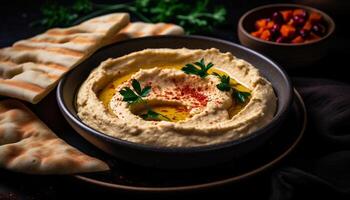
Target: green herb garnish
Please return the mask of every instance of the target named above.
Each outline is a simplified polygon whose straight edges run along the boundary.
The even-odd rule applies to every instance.
[[[130,87],[125,87],[118,92],[123,96],[123,101],[125,101],[129,103],[129,104],[140,103],[145,103],[148,108],[147,114],[143,114],[139,116],[145,120],[154,120],[159,121],[164,120],[169,121],[171,120],[167,117],[161,114],[154,111],[147,105],[147,101],[146,101],[142,98],[145,97],[149,94],[151,90],[151,86],[147,86],[142,89],[140,84],[136,79],[132,79],[132,83],[131,84],[134,90],[134,91],[129,88]]]
[[[179,0],[138,0],[128,3],[106,4],[94,3],[90,0],[75,0],[73,4],[63,5],[59,5],[57,0],[47,0],[47,2],[41,9],[42,17],[43,18],[30,24],[33,25],[40,25],[46,28],[57,26],[70,26],[91,18],[104,14],[123,11],[131,13],[140,20],[150,23],[165,22],[178,24],[183,27],[188,34],[196,33],[211,32],[215,26],[225,23],[227,12],[225,6],[217,6],[209,0],[197,0],[194,5],[189,5],[188,2]]]
[[[241,103],[245,103],[248,98],[249,98],[250,94],[251,93],[245,92],[243,92],[236,89],[230,85],[230,77],[225,75],[220,76],[219,74],[214,72],[215,73],[211,73],[216,76],[220,78],[221,83],[220,83],[216,85],[219,90],[224,91],[231,91],[232,88],[232,95],[236,101],[236,102]]]
[[[125,101],[131,104],[136,103],[138,103],[144,101],[142,98],[147,96],[150,92],[151,90],[151,86],[147,86],[142,89],[140,83],[135,79],[133,79],[132,82],[132,86],[134,90],[134,91],[129,88],[130,87],[125,87],[118,92],[123,96],[123,101]]]
[[[249,98],[250,94],[251,93],[239,91],[235,89],[233,89],[233,94],[232,94],[236,100],[237,101],[240,103],[245,103],[248,98]]]
[[[224,91],[229,91],[231,90],[230,81],[230,77],[225,75],[220,76],[218,73],[214,72],[213,71],[213,75],[218,76],[221,81],[222,82],[216,85],[219,90]]]
[[[208,63],[208,65],[205,65],[203,57],[199,62],[195,62],[193,66],[193,64],[186,64],[181,70],[188,74],[192,74],[200,76],[202,78],[207,77],[205,76],[210,75],[207,72],[210,68],[214,66],[214,64],[212,63]],[[199,67],[196,67],[197,66]]]
[[[149,109],[146,114],[143,114],[139,116],[145,120],[154,120],[159,121],[164,120],[169,121],[171,120],[167,117],[150,109]]]

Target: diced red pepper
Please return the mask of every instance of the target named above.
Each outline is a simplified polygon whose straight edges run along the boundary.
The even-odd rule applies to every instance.
[[[270,40],[271,36],[271,34],[269,30],[264,30],[261,35],[260,38],[263,40]]]
[[[308,31],[310,31],[311,30],[313,25],[311,21],[309,20],[304,24],[303,29],[304,29]]]
[[[309,37],[308,40],[316,40],[320,38],[321,37],[311,32]]]
[[[280,12],[282,15],[285,22],[289,21],[291,19],[293,15],[293,10],[283,10],[285,11],[280,11]]]
[[[267,23],[267,19],[259,19],[261,20],[257,20],[255,24],[256,28],[258,29],[266,27]]]
[[[313,12],[315,11],[311,12],[309,19],[312,23],[320,22],[322,18],[321,14],[317,12]]]
[[[306,42],[312,40],[316,40],[323,36],[326,28],[322,21],[322,15],[318,12],[312,11],[308,11],[299,7],[298,9],[294,9],[278,11],[274,11],[270,18],[265,18],[255,21],[255,30],[250,34],[263,40],[274,41],[280,43],[299,43]]]
[[[281,35],[286,38],[290,38],[291,37],[295,34],[296,30],[293,26],[287,25],[282,25],[281,29],[280,30]]]
[[[267,29],[272,29],[275,24],[273,21],[269,21],[266,26]]]
[[[293,12],[293,16],[298,16],[305,17],[306,15],[306,11],[303,9],[295,9]]]
[[[260,28],[259,30],[251,33],[251,35],[252,35],[259,38],[264,30],[266,30],[264,28]]]
[[[305,41],[302,36],[298,36],[294,38],[291,42],[292,43],[303,43]]]

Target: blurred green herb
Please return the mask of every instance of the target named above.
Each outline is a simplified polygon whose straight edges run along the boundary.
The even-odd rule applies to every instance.
[[[76,1],[72,4],[74,5],[68,6],[58,5],[58,3],[54,1],[53,2],[49,1],[45,3],[41,10],[42,15],[42,19],[35,21],[30,24],[32,26],[39,25],[48,28],[55,26],[69,26],[82,15],[86,14],[92,11],[93,8],[91,3],[90,0],[74,0]]]
[[[206,0],[202,1],[197,1],[197,2],[194,8],[191,8],[187,9],[187,12],[183,12],[181,13],[186,13],[186,15],[180,14],[176,16],[177,20],[178,21],[180,26],[186,27],[192,32],[208,31],[212,31],[213,27],[214,26],[223,23],[225,20],[226,13],[226,9],[222,6],[220,6],[214,7],[214,10],[210,12],[208,9],[209,5],[209,0]]]
[[[178,0],[136,0],[130,3],[112,4],[98,4],[94,3],[90,0],[75,0],[72,5],[60,5],[55,1],[50,1],[43,6],[41,10],[43,18],[30,24],[33,25],[39,25],[48,28],[56,26],[68,26],[76,24],[93,17],[112,12],[116,12],[123,11],[132,13],[141,20],[145,22],[150,22],[154,23],[161,22],[175,23],[183,27],[188,34],[197,33],[206,33],[212,31],[213,27],[224,23],[227,12],[223,6],[214,6],[210,4],[210,0],[197,0],[193,6],[187,2]]]

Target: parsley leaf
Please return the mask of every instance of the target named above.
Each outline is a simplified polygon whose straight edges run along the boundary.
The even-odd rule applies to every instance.
[[[164,121],[169,121],[171,120],[167,117],[150,109],[149,109],[146,114],[143,114],[139,116],[145,120],[152,120],[159,121],[166,120]]]
[[[141,97],[145,97],[149,94],[151,90],[151,86],[146,86],[141,92]]]
[[[232,95],[236,102],[241,103],[245,103],[251,94],[247,92],[243,92],[236,89],[230,85],[230,76],[223,75],[221,76],[217,73],[213,72],[212,74],[220,78],[221,83],[220,83],[216,85],[219,90],[224,91],[230,91],[232,87],[233,92]]]
[[[141,95],[142,92],[140,83],[135,79],[132,79],[132,86],[138,95]]]
[[[134,103],[138,103],[144,101],[142,98],[142,97],[146,97],[150,92],[151,90],[151,86],[146,86],[145,88],[141,89],[141,86],[139,82],[135,79],[133,79],[131,84],[135,92],[128,87],[126,87],[122,88],[119,92],[123,97],[123,101],[125,101],[131,104]]]
[[[230,81],[230,76],[222,75],[221,77],[218,73],[214,72],[213,75],[218,76],[221,81],[222,82],[216,85],[219,90],[224,91],[229,91],[231,90]]]
[[[206,77],[208,74],[208,72],[207,72],[210,68],[214,66],[214,64],[212,63],[208,63],[208,65],[205,65],[203,57],[199,62],[195,62],[193,66],[193,64],[186,64],[181,70],[188,74],[192,74],[200,76],[202,78]],[[197,66],[199,67],[196,67]]]
[[[125,102],[132,103],[138,101],[140,97],[133,92],[130,88],[126,87],[119,91],[119,92],[123,97],[123,101],[127,101]]]
[[[249,98],[250,94],[251,93],[239,91],[235,89],[234,90],[233,95],[235,99],[238,103],[245,103],[248,98]]]
[[[182,72],[183,71],[188,74],[193,74],[198,75],[198,71],[199,71],[194,65],[190,64],[186,64],[185,67],[182,68]]]
[[[161,114],[154,111],[148,106],[147,106],[147,102],[141,97],[145,97],[150,93],[151,89],[151,86],[147,86],[142,89],[140,83],[136,79],[132,79],[131,86],[132,84],[133,90],[128,87],[126,87],[122,88],[119,92],[123,97],[123,101],[125,101],[129,103],[129,104],[140,103],[145,103],[147,107],[148,107],[147,113],[141,115],[139,116],[145,120],[152,120],[159,121],[166,120],[164,121],[169,121],[171,120],[167,117]]]

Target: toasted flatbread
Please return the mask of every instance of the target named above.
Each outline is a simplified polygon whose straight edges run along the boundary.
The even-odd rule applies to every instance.
[[[23,104],[16,100],[4,100],[0,102],[0,167],[19,172],[31,174],[68,174],[89,172],[104,171],[109,169],[108,165],[97,159],[89,156],[69,145],[59,138],[42,122],[27,108]]]
[[[113,43],[127,39],[142,37],[150,36],[165,35],[183,35],[184,31],[182,27],[174,24],[166,23],[156,23],[156,24],[140,22],[132,22],[127,26],[121,30],[121,31],[114,35],[108,43],[110,44]]]
[[[25,40],[18,41],[11,47],[0,49],[0,95],[13,97],[33,103],[37,103],[46,96],[64,74],[77,65],[102,46],[106,45],[106,41],[110,41],[111,38],[129,23],[129,15],[126,13],[115,13],[93,18],[73,27],[65,28],[56,28],[48,30],[44,33]]]

